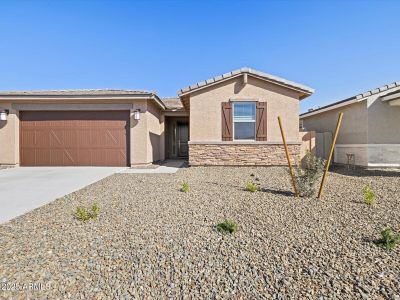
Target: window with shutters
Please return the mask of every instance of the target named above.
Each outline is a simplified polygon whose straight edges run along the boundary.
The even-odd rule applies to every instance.
[[[233,102],[233,132],[234,140],[256,140],[256,102]]]

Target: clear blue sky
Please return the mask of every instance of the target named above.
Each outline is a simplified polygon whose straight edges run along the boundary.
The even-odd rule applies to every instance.
[[[326,104],[387,83],[400,80],[400,1],[213,1],[25,1],[4,1],[0,1],[0,90],[103,88],[145,89],[155,91],[161,96],[175,96],[178,89],[240,67],[247,66],[316,88],[316,93],[301,103],[302,112],[308,108]]]

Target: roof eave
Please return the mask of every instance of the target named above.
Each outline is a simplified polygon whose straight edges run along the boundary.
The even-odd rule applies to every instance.
[[[141,94],[105,94],[89,95],[85,94],[79,95],[66,95],[68,94],[61,95],[37,94],[33,95],[21,94],[0,94],[0,101],[11,101],[42,100],[46,100],[50,101],[55,100],[68,100],[72,101],[93,100],[147,100],[152,99],[165,111],[166,107],[159,97],[155,93]]]
[[[400,89],[399,91],[393,94],[384,96],[381,98],[383,102],[389,102],[391,101],[400,99]]]
[[[357,95],[344,100],[327,105],[309,112],[306,112],[299,115],[300,119],[309,117],[318,114],[335,109],[346,106],[363,101],[374,95],[380,94],[379,98],[383,101],[390,101],[396,98],[400,98],[400,82],[393,82],[393,83],[365,92],[361,93]],[[390,91],[394,89],[394,93]]]
[[[340,108],[346,106],[351,105],[355,103],[361,102],[367,99],[368,98],[357,99],[355,96],[353,100],[353,97],[352,99],[345,102],[339,103],[335,104],[337,105],[333,105],[326,107],[321,107],[320,109],[316,109],[312,111],[301,114],[299,115],[300,119],[309,117],[322,113],[332,110]]]

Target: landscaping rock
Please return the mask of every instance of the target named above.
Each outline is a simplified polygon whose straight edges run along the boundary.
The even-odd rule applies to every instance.
[[[296,198],[292,196],[290,179],[286,169],[281,167],[195,167],[180,170],[175,174],[116,174],[0,226],[0,298],[25,299],[132,299],[200,298],[225,299],[397,299],[400,295],[400,247],[388,252],[374,243],[383,228],[390,227],[400,231],[400,173],[353,173],[351,177],[345,174],[333,173],[329,176],[322,201],[312,198]],[[100,211],[98,218],[84,222],[74,219],[76,206],[90,207],[93,202],[99,203]],[[239,224],[239,230],[231,235],[216,231],[216,225],[225,219],[233,219]],[[364,203],[362,190],[367,184],[376,192],[377,202],[372,208]],[[244,190],[246,183],[255,177],[259,179],[260,190],[252,194]],[[183,194],[180,190],[183,181],[189,182],[190,191]]]

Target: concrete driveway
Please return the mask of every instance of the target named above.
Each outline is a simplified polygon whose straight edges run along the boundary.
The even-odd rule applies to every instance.
[[[101,179],[125,169],[120,167],[20,167],[0,170],[0,223],[5,222],[54,200],[65,195],[80,189]]]

